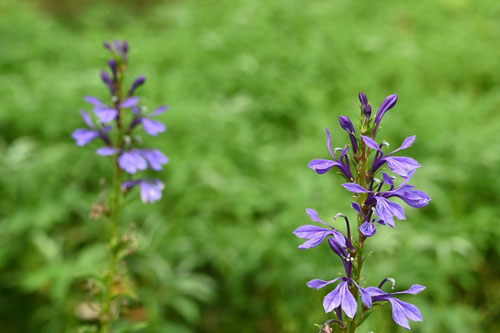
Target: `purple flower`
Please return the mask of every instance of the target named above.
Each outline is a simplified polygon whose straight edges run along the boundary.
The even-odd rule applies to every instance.
[[[306,211],[309,216],[313,221],[322,223],[328,227],[328,228],[321,227],[313,225],[304,225],[296,229],[294,233],[297,237],[302,239],[306,239],[308,240],[299,246],[300,249],[309,249],[317,246],[323,242],[328,236],[333,236],[337,242],[343,246],[347,245],[346,244],[346,240],[344,235],[334,228],[319,218],[318,214],[315,210],[311,209],[306,209]]]
[[[130,190],[133,186],[139,185],[141,192],[141,199],[143,203],[152,203],[160,199],[162,195],[162,191],[164,188],[164,184],[160,180],[151,178],[146,180],[133,180],[125,182],[122,186],[122,189],[126,191]]]
[[[396,105],[398,99],[398,95],[394,94],[386,97],[386,99],[385,99],[380,107],[375,119],[374,124],[373,137],[375,137],[379,126],[382,119],[385,113],[389,110]]]
[[[121,152],[120,149],[109,147],[102,147],[96,151],[98,155],[107,156],[119,153],[118,163],[120,167],[128,173],[133,174],[140,170],[145,170],[149,164],[150,168],[157,171],[162,170],[162,165],[166,164],[169,160],[168,157],[158,150],[156,149],[135,149]]]
[[[160,115],[168,110],[168,106],[161,106],[154,111],[150,114],[149,115],[140,117],[140,122],[147,133],[153,136],[155,136],[165,131],[166,130],[166,126],[161,122],[153,119],[150,117],[155,117],[159,115]]]
[[[339,120],[341,126],[349,135],[354,154],[356,154],[356,153],[358,149],[357,140],[355,136],[355,130],[353,125],[350,119],[346,116],[340,115]]]
[[[365,93],[361,91],[359,94],[359,99],[361,103],[361,106],[363,110],[364,114],[367,119],[370,119],[371,115],[372,109],[370,104],[368,104],[368,99]]]
[[[415,186],[407,185],[416,171],[411,171],[399,186],[395,187],[392,178],[383,172],[384,180],[380,185],[378,192],[370,191],[357,184],[353,183],[342,184],[346,189],[354,193],[369,193],[368,197],[365,202],[365,205],[372,206],[376,206],[376,213],[383,223],[394,227],[394,217],[404,221],[406,218],[404,210],[402,206],[394,202],[387,200],[392,197],[397,197],[401,199],[409,205],[415,208],[420,208],[426,206],[431,200],[429,196],[423,191],[415,190]],[[374,226],[369,225],[365,225],[361,231],[370,234],[370,233]],[[390,190],[381,192],[380,190],[386,182],[390,186]],[[354,203],[352,207],[361,212],[360,208],[354,207]],[[367,223],[372,223],[372,221]]]
[[[330,312],[339,307],[344,311],[349,318],[353,318],[357,310],[357,304],[356,300],[349,289],[349,284],[353,283],[357,287],[361,294],[363,303],[368,307],[372,307],[372,299],[368,292],[357,284],[353,279],[345,277],[340,277],[330,281],[326,281],[318,279],[311,280],[307,284],[310,288],[317,289],[322,288],[339,280],[341,281],[334,290],[327,294],[324,299],[323,304],[326,313]]]
[[[92,121],[89,114],[82,109],[81,114],[85,122],[90,129],[83,129],[81,128],[76,130],[72,133],[72,137],[75,139],[78,146],[82,146],[92,142],[95,138],[99,137],[109,144],[109,138],[105,133],[111,131],[111,126],[106,126],[101,129],[96,128],[95,124]]]
[[[415,305],[405,302],[404,302],[392,296],[394,295],[401,294],[411,294],[413,295],[419,293],[425,289],[426,287],[416,284],[411,286],[408,290],[399,292],[389,293],[385,292],[379,288],[374,287],[370,287],[366,288],[366,290],[372,298],[372,302],[383,301],[390,301],[392,308],[392,315],[395,322],[399,325],[408,330],[410,330],[409,322],[408,319],[415,321],[422,321],[423,319],[422,315],[420,311]]]
[[[98,117],[102,123],[107,123],[115,119],[118,115],[118,110],[114,107],[109,106],[96,97],[90,96],[86,96],[85,99],[89,103],[94,105],[94,112]],[[122,102],[119,106],[121,108],[130,108],[136,106],[139,101],[139,97],[129,97]]]
[[[363,141],[368,147],[377,151],[372,167],[373,173],[375,173],[386,162],[391,170],[402,177],[407,177],[410,172],[422,166],[415,160],[409,157],[391,156],[393,155],[401,150],[409,148],[412,145],[416,138],[416,136],[412,136],[405,139],[401,146],[396,149],[388,154],[384,154],[381,148],[381,145],[378,145],[372,138],[361,135]]]
[[[140,170],[145,170],[147,167],[147,162],[139,151],[134,150],[124,152],[119,156],[118,161],[119,166],[128,173],[133,174]]]
[[[349,158],[347,154],[349,149],[347,144],[343,150],[339,159],[337,159],[332,150],[331,141],[331,137],[328,128],[326,128],[327,138],[327,146],[331,156],[333,157],[333,160],[321,159],[315,159],[311,161],[308,165],[311,169],[315,170],[319,174],[324,174],[333,167],[338,167],[348,180],[354,179],[351,172],[350,167]]]
[[[88,96],[84,98],[87,102],[94,105],[94,113],[96,114],[99,119],[101,123],[107,123],[113,120],[117,117],[119,111],[114,108],[107,105],[99,99],[95,97],[91,96]]]

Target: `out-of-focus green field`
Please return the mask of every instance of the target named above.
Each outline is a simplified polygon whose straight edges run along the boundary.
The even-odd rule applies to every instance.
[[[166,184],[163,200],[153,205],[131,204],[123,216],[123,228],[134,221],[140,249],[128,261],[143,306],[128,315],[131,329],[122,332],[263,332],[318,332],[312,324],[328,320],[321,303],[326,292],[309,289],[305,283],[312,278],[331,279],[343,268],[326,245],[306,252],[296,249],[300,242],[291,231],[309,221],[304,208],[315,208],[325,220],[342,211],[353,216],[347,191],[340,186],[341,180],[334,172],[319,176],[305,166],[313,158],[327,158],[324,127],[331,127],[335,146],[343,146],[349,139],[336,120],[340,114],[358,118],[357,92],[364,89],[375,109],[389,93],[399,93],[399,104],[385,116],[380,137],[398,146],[406,136],[417,134],[416,144],[407,152],[423,165],[412,182],[434,199],[425,209],[406,208],[408,221],[397,223],[396,230],[381,226],[366,246],[374,251],[363,266],[367,283],[373,285],[388,276],[396,278],[399,291],[416,282],[429,287],[423,294],[403,298],[421,308],[425,321],[412,324],[413,332],[500,332],[500,226],[500,5],[499,1],[447,0],[395,1],[285,0],[135,1],[3,0],[0,4],[0,332],[76,332],[75,306],[86,299],[85,277],[101,272],[107,264],[104,223],[89,219],[90,206],[99,198],[99,178],[109,178],[112,170],[108,160],[93,154],[96,146],[77,148],[69,134],[83,124],[78,110],[88,107],[84,95],[107,96],[98,74],[108,59],[101,42],[116,38],[127,39],[131,46],[129,81],[139,74],[147,75],[147,85],[139,90],[151,108],[167,102],[172,109],[162,117],[170,129],[158,138],[147,139],[148,144],[162,149],[172,159],[160,176]],[[392,321],[390,307],[386,306],[360,327],[359,332],[402,332]],[[131,320],[148,316],[147,326]]]

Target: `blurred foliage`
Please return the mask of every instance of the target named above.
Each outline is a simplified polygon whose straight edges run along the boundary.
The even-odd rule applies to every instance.
[[[368,284],[375,284],[387,276],[396,277],[398,290],[419,282],[429,288],[422,294],[404,299],[421,307],[425,322],[413,324],[414,332],[500,332],[500,249],[497,207],[500,203],[500,115],[500,68],[498,42],[500,35],[500,5],[497,0],[346,1],[340,0],[200,1],[109,1],[3,0],[0,9],[0,332],[75,332],[75,306],[86,299],[85,277],[101,272],[106,263],[106,225],[88,218],[92,204],[99,199],[101,178],[110,178],[110,162],[94,154],[92,147],[76,148],[69,134],[83,124],[77,110],[89,106],[82,100],[85,95],[105,96],[106,89],[98,79],[107,55],[101,42],[117,38],[129,40],[131,47],[130,81],[141,73],[149,78],[140,92],[151,107],[167,102],[172,108],[163,118],[170,130],[149,143],[165,151],[172,160],[160,177],[167,183],[163,201],[153,205],[131,204],[123,216],[123,228],[135,222],[139,248],[128,262],[141,300],[121,324],[122,332],[316,332],[314,325],[327,319],[320,302],[327,291],[314,291],[304,285],[309,279],[334,277],[342,268],[326,246],[303,252],[291,231],[308,220],[304,208],[313,207],[327,220],[340,211],[350,213],[348,195],[339,185],[340,179],[333,174],[317,175],[305,166],[311,158],[327,156],[324,127],[331,127],[335,146],[346,144],[348,136],[339,130],[337,116],[358,114],[357,91],[364,90],[375,107],[390,93],[399,93],[399,103],[384,119],[381,137],[397,145],[413,133],[419,138],[409,153],[424,166],[416,173],[415,184],[434,199],[424,210],[407,209],[408,222],[399,222],[396,229],[380,228],[366,246],[375,250],[363,268]],[[389,306],[369,318],[360,331],[401,332],[392,322]]]

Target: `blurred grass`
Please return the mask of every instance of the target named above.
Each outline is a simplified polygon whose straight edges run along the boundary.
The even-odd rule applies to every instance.
[[[429,287],[422,295],[404,298],[420,307],[426,320],[412,325],[415,332],[494,332],[500,330],[499,230],[497,208],[500,203],[500,143],[498,139],[500,94],[500,52],[496,48],[500,34],[500,6],[497,1],[448,0],[396,1],[316,1],[276,0],[263,2],[238,0],[117,2],[43,0],[28,2],[4,0],[0,5],[0,325],[1,332],[73,332],[76,324],[73,307],[85,297],[83,277],[100,271],[107,258],[103,246],[94,244],[105,239],[104,226],[88,218],[91,204],[99,199],[99,179],[111,173],[107,160],[94,156],[93,149],[75,147],[69,134],[82,123],[77,110],[86,107],[83,95],[106,96],[98,76],[106,61],[102,41],[125,37],[131,44],[130,80],[142,73],[149,79],[140,92],[151,108],[167,102],[172,108],[163,118],[170,130],[147,143],[165,151],[172,161],[161,175],[167,185],[163,201],[154,205],[128,207],[123,224],[137,223],[140,249],[128,262],[149,317],[148,325],[136,332],[314,332],[313,324],[327,320],[320,303],[325,292],[315,292],[304,285],[309,279],[333,277],[342,268],[326,247],[301,252],[291,231],[308,220],[303,209],[313,207],[327,220],[340,211],[349,212],[349,202],[335,174],[316,175],[305,166],[311,158],[327,156],[323,127],[330,126],[337,147],[348,141],[338,126],[337,115],[357,116],[357,92],[362,88],[376,107],[389,93],[399,93],[398,106],[385,117],[381,137],[397,146],[405,137],[416,133],[418,140],[409,153],[423,165],[415,177],[415,185],[429,193],[434,201],[423,210],[407,209],[408,222],[400,222],[395,230],[381,227],[367,245],[375,251],[364,266],[368,284],[374,284],[388,276],[395,277],[401,290],[416,282]],[[371,317],[360,331],[397,332],[388,309]]]

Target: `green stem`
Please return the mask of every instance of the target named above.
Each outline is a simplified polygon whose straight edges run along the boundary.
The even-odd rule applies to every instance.
[[[109,273],[106,277],[105,281],[106,289],[105,301],[101,315],[102,326],[101,324],[101,333],[106,333],[110,332],[110,327],[114,319],[112,311],[113,291],[113,286],[115,281],[115,277],[117,273],[118,257],[119,233],[119,219],[121,208],[121,170],[118,164],[117,156],[115,163],[114,190],[112,204],[112,222],[109,246],[111,258],[109,269]]]
[[[119,224],[120,212],[122,207],[121,196],[122,172],[118,161],[119,155],[116,155],[114,162],[114,180],[113,185],[114,189],[111,203],[112,207],[111,229],[109,246],[110,254],[110,262],[109,271],[105,278],[105,290],[106,294],[101,314],[101,333],[109,333],[114,319],[112,306],[113,296],[113,289],[118,269],[119,255]],[[115,107],[118,111],[116,122],[118,134],[117,135],[115,147],[119,148],[123,148],[122,110],[120,106],[123,95],[123,90],[122,83],[125,70],[125,64],[121,64],[118,68],[118,77],[115,86],[116,94]]]
[[[357,183],[363,187],[366,187],[371,181],[372,177],[368,171],[368,155],[369,151],[365,145],[361,143],[360,148],[360,154],[356,158],[358,169],[358,176]],[[355,264],[356,269],[354,269],[352,278],[356,283],[360,284],[361,273],[363,262],[363,250],[365,237],[360,231],[358,234],[357,247],[356,251],[352,254]],[[361,208],[363,213],[368,217],[368,211],[363,204],[366,199],[366,194],[362,193],[357,196],[357,201]],[[347,326],[347,333],[355,333],[356,329],[356,322],[355,318],[348,321]],[[352,286],[351,291],[355,299],[358,301],[359,292],[356,286]],[[364,223],[364,216],[358,213],[358,230],[362,223]]]

